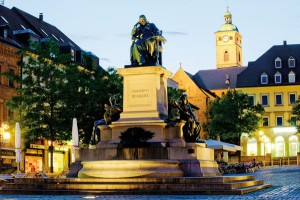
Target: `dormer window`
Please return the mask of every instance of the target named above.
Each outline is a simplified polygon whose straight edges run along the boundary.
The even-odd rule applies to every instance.
[[[292,71],[288,74],[289,78],[289,83],[294,83],[295,81],[295,73]]]
[[[268,75],[265,73],[264,72],[261,76],[261,84],[268,84]]]
[[[278,71],[275,75],[275,83],[281,83],[282,78],[280,73]]]
[[[295,66],[295,59],[291,56],[288,60],[289,69],[290,68],[294,68]]]
[[[277,57],[275,60],[275,68],[281,68],[282,67],[282,63],[281,58]]]
[[[6,40],[8,37],[8,31],[9,30],[5,29],[3,31],[3,36]]]

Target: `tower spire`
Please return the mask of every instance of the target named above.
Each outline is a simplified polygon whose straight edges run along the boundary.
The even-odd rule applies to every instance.
[[[4,0],[1,0],[0,4],[4,6]]]

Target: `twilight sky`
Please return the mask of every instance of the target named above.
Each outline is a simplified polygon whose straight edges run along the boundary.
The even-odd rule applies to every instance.
[[[233,24],[237,26],[243,37],[243,65],[247,66],[249,61],[254,61],[274,45],[281,45],[285,39],[288,44],[300,44],[300,0],[245,0],[241,1],[235,0],[151,0],[147,1],[137,0],[41,0],[5,0],[5,6],[9,8],[16,7],[36,17],[43,12],[45,21],[57,27],[84,50],[91,51],[100,58],[100,65],[105,69],[110,66],[121,68],[130,63],[129,56],[129,50],[131,43],[131,38],[130,34],[134,24],[138,21],[139,15],[144,14],[150,22],[154,23],[158,28],[162,30],[167,42],[164,46],[163,57],[163,66],[175,74],[181,63],[184,70],[194,74],[199,70],[216,69],[215,48],[215,33],[224,22],[224,15],[228,3],[233,20]]]

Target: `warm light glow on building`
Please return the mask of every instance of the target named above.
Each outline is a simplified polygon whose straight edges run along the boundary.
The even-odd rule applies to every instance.
[[[273,128],[273,132],[276,133],[296,133],[297,131],[296,127],[275,127],[277,128]]]

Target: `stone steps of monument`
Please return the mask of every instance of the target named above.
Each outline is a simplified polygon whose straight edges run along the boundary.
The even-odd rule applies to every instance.
[[[241,181],[248,181],[255,180],[255,176],[216,176],[214,177],[173,177],[167,178],[169,177],[159,178],[121,178],[117,179],[113,178],[109,179],[107,178],[103,179],[99,178],[34,178],[36,179],[28,178],[22,178],[14,179],[14,183],[24,184],[29,183],[33,183],[37,184],[42,183],[68,183],[72,184],[85,183],[91,184],[89,183],[115,183],[116,181],[119,183],[125,182],[126,183],[186,183],[184,184],[193,183],[227,183]]]
[[[187,194],[243,194],[269,187],[272,185],[264,184],[262,180],[256,180],[251,176],[232,176],[228,177],[191,177],[169,178],[141,178],[119,179],[53,179],[31,178],[27,178],[15,179],[14,183],[6,183],[0,191],[0,193],[13,194],[17,194],[21,193],[26,194],[32,194],[36,193],[43,194],[107,194],[111,193],[120,194],[133,194],[131,193],[140,194]]]
[[[32,188],[52,190],[80,190],[84,189],[99,190],[133,190],[131,189],[138,190],[158,190],[162,189],[175,190],[185,189],[196,190],[230,190],[242,188],[259,185],[263,185],[263,181],[259,180],[253,181],[248,181],[232,183],[216,183],[200,184],[198,183],[194,184],[162,183],[147,184],[133,183],[115,183],[105,184],[101,183],[95,184],[97,183],[89,184],[84,183],[78,184],[68,184],[64,183],[54,184],[46,184],[48,183],[40,184],[17,184],[11,183],[6,185],[5,189],[28,189]]]

